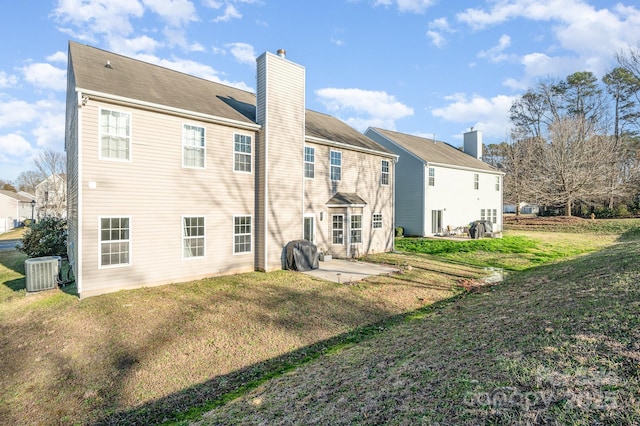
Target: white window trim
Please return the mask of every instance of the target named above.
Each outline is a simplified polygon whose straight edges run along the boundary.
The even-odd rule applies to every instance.
[[[331,245],[336,246],[344,246],[345,244],[345,215],[343,214],[332,214],[331,217]],[[334,242],[333,233],[334,229],[333,222],[334,224],[333,218],[335,217],[338,216],[342,217],[342,243],[336,243]]]
[[[189,261],[202,259],[206,258],[207,234],[207,230],[206,225],[207,221],[205,215],[191,214],[186,214],[181,217],[181,229],[180,227],[181,235],[181,246],[182,260]],[[198,256],[184,257],[184,242],[186,237],[184,235],[184,218],[192,218],[194,217],[198,218],[201,217],[204,219],[204,232],[203,236],[204,240],[203,254],[202,256]]]
[[[330,149],[329,162],[329,175],[330,181],[334,182],[338,182],[342,181],[342,175],[343,158],[342,151]],[[340,166],[336,166],[334,167],[339,167],[340,171],[340,178],[336,180],[337,179],[333,179],[333,175],[332,170],[334,166],[331,162],[332,158],[332,153],[336,152],[335,153],[340,153]]]
[[[427,175],[428,179],[427,185],[430,186],[435,187],[435,171],[436,171],[434,167],[430,167],[429,166]],[[433,176],[432,177],[431,172],[433,172]],[[433,185],[431,182],[433,179]]]
[[[315,147],[307,146],[305,146],[303,152],[303,165],[304,169],[303,170],[304,178],[312,180],[315,179],[315,158],[316,154],[315,153]],[[306,176],[306,164],[312,164],[314,170],[313,177],[310,177]],[[306,149],[308,148],[312,150],[313,150],[313,155],[314,161],[310,162],[306,160]]]
[[[496,176],[495,189],[496,191],[500,191],[501,183],[501,181],[500,176]]]
[[[247,174],[252,174],[255,167],[254,157],[255,145],[255,139],[254,135],[245,133],[235,132],[233,134],[232,142],[233,146],[232,151],[232,170],[234,173]],[[236,155],[235,146],[235,141],[236,135],[245,136],[250,138],[251,142],[251,153],[249,155],[251,163],[250,171],[236,170],[236,164],[235,153]],[[240,153],[246,156],[246,153]]]
[[[206,169],[207,147],[207,132],[206,127],[200,124],[186,122],[182,122],[182,168],[191,169]],[[204,144],[202,148],[203,152],[203,166],[185,166],[185,159],[185,126],[189,126],[202,128],[204,132],[203,136],[204,138]]]
[[[133,160],[133,152],[132,148],[133,142],[133,118],[132,113],[121,110],[109,108],[100,107],[98,111],[98,156],[99,160],[119,162],[122,163],[131,163]],[[117,112],[123,114],[129,115],[129,147],[128,145],[129,159],[120,159],[108,157],[104,157],[102,154],[102,110],[106,111]]]
[[[254,240],[253,236],[254,230],[254,223],[252,215],[244,214],[246,215],[233,215],[232,224],[232,251],[233,255],[245,255],[252,254],[254,249]],[[250,217],[251,229],[250,236],[251,248],[249,251],[235,252],[235,239],[236,235],[235,230],[235,219],[239,217]],[[246,234],[238,234],[239,235],[248,235]]]
[[[473,178],[473,189],[475,190],[479,190],[480,184],[480,177],[479,173],[474,173]]]
[[[381,163],[381,173],[380,182],[382,186],[389,186],[391,181],[390,176],[391,165],[389,160],[386,160],[382,159],[380,165]],[[387,172],[384,172],[383,167],[383,166],[386,161],[387,165]],[[383,178],[386,174],[387,179],[387,183],[383,183]]]
[[[98,216],[98,236],[97,240],[98,244],[98,269],[111,269],[115,268],[128,267],[132,265],[133,252],[132,247],[133,243],[132,234],[132,216],[124,215],[110,215],[106,216]],[[129,220],[129,237],[128,241],[129,245],[129,262],[125,264],[125,263],[113,265],[102,265],[102,249],[101,230],[102,232],[101,223],[102,219],[112,219],[115,218],[125,218]]]

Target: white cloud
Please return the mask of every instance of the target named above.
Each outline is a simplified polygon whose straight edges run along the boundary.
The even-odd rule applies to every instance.
[[[569,72],[585,69],[600,74],[604,72],[610,63],[613,53],[637,45],[640,28],[640,10],[633,6],[616,5],[609,9],[598,9],[582,0],[550,0],[533,2],[529,0],[502,0],[492,3],[490,9],[470,8],[457,15],[458,20],[467,24],[472,28],[478,30],[515,19],[524,19],[555,23],[551,28],[559,46],[566,52],[557,52],[556,57],[549,57],[549,61],[559,67],[566,62],[568,56],[573,56],[578,66]],[[528,55],[542,55],[542,53],[531,53],[523,57],[523,63],[531,60]],[[537,67],[530,67],[528,71],[530,73]],[[550,70],[544,70],[544,75],[549,74]]]
[[[47,57],[46,58],[47,61],[52,62],[57,62],[64,63],[66,66],[67,60],[67,56],[66,52],[60,51],[57,52]]]
[[[158,48],[162,47],[162,43],[148,36],[144,35],[139,37],[131,38],[125,38],[115,37],[109,40],[110,49],[113,51],[126,56],[134,56],[141,53],[152,53]]]
[[[31,152],[32,148],[29,142],[22,136],[18,134],[14,133],[4,135],[0,135],[0,153],[7,154],[13,156],[19,156],[27,154]]]
[[[413,108],[407,106],[396,100],[394,96],[381,91],[370,91],[352,88],[348,89],[330,88],[323,88],[315,92],[322,104],[331,112],[337,114],[347,114],[356,115],[343,120],[361,131],[370,126],[376,126],[395,129],[395,121],[414,114]]]
[[[229,48],[231,53],[238,62],[251,65],[255,65],[256,61],[256,54],[252,45],[245,43],[231,43],[226,45],[227,48]]]
[[[39,107],[35,104],[31,104],[25,101],[19,100],[11,100],[7,102],[0,102],[0,128],[6,127],[7,128],[12,127],[33,121],[37,118]]]
[[[25,80],[31,84],[39,88],[61,91],[66,90],[66,70],[57,68],[47,63],[36,63],[34,64],[30,64],[22,68]]]
[[[477,55],[480,58],[484,58],[489,60],[490,62],[495,63],[503,62],[510,57],[506,54],[502,52],[511,45],[511,38],[507,35],[502,35],[499,40],[497,45],[487,50],[480,51]]]
[[[242,18],[242,16],[235,6],[231,4],[228,4],[225,9],[223,15],[219,16],[212,20],[212,22],[227,22],[231,20],[232,19],[238,19]]]
[[[59,111],[50,111],[43,114],[37,119],[37,126],[32,130],[37,146],[44,149],[52,149],[58,151],[63,150],[65,130],[65,123],[64,104],[61,104]]]
[[[58,4],[53,13],[60,22],[74,24],[79,30],[62,29],[67,33],[72,32],[82,39],[92,39],[94,34],[123,35],[129,34],[134,30],[129,18],[141,18],[144,13],[144,8],[139,0],[58,0]]]
[[[3,71],[0,71],[0,88],[6,88],[14,86],[17,84],[18,80],[17,76],[8,74]]]
[[[426,34],[430,39],[433,45],[439,48],[443,47],[446,43],[446,39],[444,34],[450,34],[454,32],[452,28],[451,28],[447,19],[443,17],[434,20],[429,23],[429,29]]]
[[[402,12],[423,13],[424,11],[435,3],[435,0],[374,0],[374,6],[390,6],[397,3],[398,10]]]
[[[192,2],[188,0],[142,0],[145,6],[161,17],[164,20],[174,27],[178,27],[186,24],[191,21],[198,21],[195,8]]]
[[[515,96],[498,95],[489,99],[476,95],[470,97],[465,94],[457,93],[444,98],[450,103],[444,107],[431,110],[433,116],[441,118],[447,121],[471,125],[476,128],[483,131],[483,134],[490,137],[504,137],[508,132],[511,126],[509,116],[510,107],[517,97]]]

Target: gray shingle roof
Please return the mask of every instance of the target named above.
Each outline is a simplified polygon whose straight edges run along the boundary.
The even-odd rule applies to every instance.
[[[256,124],[256,94],[239,89],[110,52],[74,42],[69,42],[69,53],[77,87],[83,89],[180,109],[250,124]],[[340,120],[325,114],[306,110],[306,135],[390,154],[392,153]]]
[[[370,128],[428,163],[434,163],[475,169],[495,172],[499,172],[489,165],[469,155],[445,142],[425,138],[398,132],[377,128]]]
[[[6,190],[0,190],[0,194],[1,194],[14,199],[21,202],[28,203],[26,202],[31,202],[32,199],[12,191]]]
[[[325,204],[332,205],[343,205],[347,206],[352,205],[364,205],[368,204],[357,194],[355,193],[346,193],[338,192]]]

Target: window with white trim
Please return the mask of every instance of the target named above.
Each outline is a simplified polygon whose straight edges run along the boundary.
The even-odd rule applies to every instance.
[[[117,266],[130,265],[130,217],[102,217],[100,220],[100,267]]]
[[[372,218],[372,228],[375,229],[380,229],[383,227],[382,214],[380,213],[373,213]]]
[[[205,168],[205,131],[204,127],[185,124],[183,126],[183,167],[194,168]]]
[[[497,209],[481,209],[481,212],[480,219],[489,221],[494,224],[498,223],[497,222]]]
[[[251,216],[234,216],[234,254],[245,253],[251,253],[251,241],[252,237],[251,224]]]
[[[500,176],[496,176],[495,189],[496,191],[500,191]]]
[[[332,244],[339,245],[344,243],[344,215],[332,215]]]
[[[478,190],[479,188],[479,174],[475,173],[474,174],[474,190]]]
[[[305,146],[304,151],[304,177],[313,179],[315,172],[315,148],[311,147]]]
[[[131,139],[130,113],[121,112],[105,109],[100,109],[100,158],[113,160],[130,161]]]
[[[340,151],[336,151],[330,150],[330,177],[331,181],[341,181],[342,154]]]
[[[183,258],[204,257],[205,255],[205,217],[199,216],[191,216],[189,217],[183,217]]]
[[[248,135],[234,134],[234,171],[251,173],[252,153],[252,145],[251,136]]]
[[[435,168],[431,167],[429,167],[428,172],[428,186],[435,186]]]
[[[351,230],[350,228],[351,243],[362,243],[362,214],[352,215],[350,219],[351,221]]]
[[[387,160],[381,160],[381,185],[389,185],[390,178],[389,161]]]

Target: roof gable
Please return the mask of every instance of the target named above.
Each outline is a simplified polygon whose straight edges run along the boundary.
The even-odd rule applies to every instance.
[[[457,167],[467,168],[492,172],[498,172],[496,169],[485,163],[445,142],[378,128],[369,128],[383,136],[388,140],[398,146],[403,148],[416,156],[426,163],[432,163]]]

